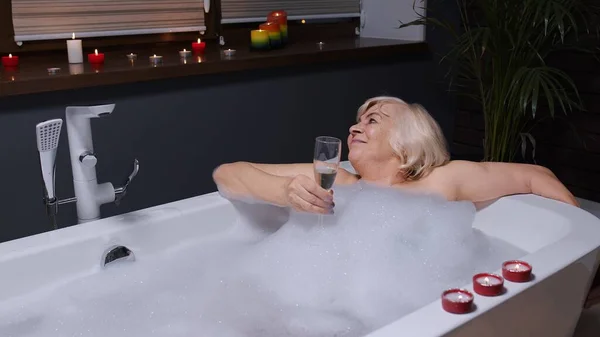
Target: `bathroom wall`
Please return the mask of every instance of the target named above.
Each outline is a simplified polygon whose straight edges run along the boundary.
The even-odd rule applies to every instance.
[[[103,206],[102,216],[109,216],[215,191],[211,175],[213,169],[221,163],[242,160],[262,162],[312,162],[314,136],[327,134],[345,139],[358,107],[365,99],[375,95],[387,94],[422,103],[437,118],[448,138],[452,138],[453,102],[439,81],[442,71],[436,68],[436,59],[428,55],[390,55],[390,59],[365,62],[289,68],[194,77],[12,97],[0,99],[0,242],[50,230],[42,200],[42,184],[35,134],[35,124],[51,118],[64,118],[65,106],[116,103],[116,108],[111,116],[92,121],[99,182],[112,181],[116,186],[130,173],[134,157],[140,160],[140,173],[130,186],[130,191],[119,207],[112,204]],[[73,196],[66,129],[63,125],[56,171],[57,194],[63,198]],[[76,223],[75,205],[61,206],[58,219],[61,228]],[[432,49],[441,44],[434,41]]]

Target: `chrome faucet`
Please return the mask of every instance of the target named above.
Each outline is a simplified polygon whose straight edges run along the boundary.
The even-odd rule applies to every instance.
[[[58,211],[58,205],[76,202],[78,223],[89,222],[100,218],[100,205],[113,202],[118,205],[126,194],[129,185],[139,171],[139,163],[137,159],[134,160],[134,166],[132,171],[121,186],[116,188],[109,182],[98,184],[95,167],[98,160],[94,152],[91,128],[91,119],[110,115],[115,108],[115,104],[88,106],[66,107],[66,122],[75,197],[61,200],[57,200],[53,194],[45,193],[45,203],[48,209],[52,209],[53,223],[55,224],[54,216]],[[46,187],[50,178],[54,183],[54,169],[51,175],[44,174],[44,181]],[[48,172],[44,168],[44,163],[42,160],[42,172]],[[40,150],[40,159],[44,159]],[[52,154],[56,156],[56,148]],[[55,146],[58,147],[58,139]],[[57,133],[60,134],[60,127]]]

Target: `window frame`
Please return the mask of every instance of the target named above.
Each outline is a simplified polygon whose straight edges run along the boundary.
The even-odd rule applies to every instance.
[[[12,0],[0,0],[0,54],[14,53],[23,54],[48,51],[61,51],[66,48],[64,39],[54,40],[28,41],[21,46],[17,45],[14,39],[14,29],[12,19]],[[221,23],[221,0],[210,0],[209,12],[204,14],[206,30],[201,38],[208,41],[218,41],[219,36],[224,36],[227,44],[246,42],[249,28],[258,23]],[[86,38],[86,48],[108,48],[113,47],[163,43],[194,40],[198,38],[198,32],[181,32],[177,33],[169,33],[138,35],[110,36]],[[290,29],[296,30],[295,37],[300,38],[332,38],[338,34],[346,36],[348,21],[350,21],[358,27],[360,18],[341,18],[340,21],[344,27],[332,27],[331,23],[327,25],[328,31],[324,32],[318,29],[324,23],[320,19],[310,20],[307,24],[302,24],[297,20],[289,20]],[[330,21],[333,19],[324,19]]]
[[[12,15],[12,0],[0,1],[0,53],[26,53],[40,51],[60,50],[65,48],[65,39],[30,41],[24,42],[22,46],[18,46],[14,38],[14,31]],[[156,43],[172,42],[177,41],[195,40],[198,36],[198,32],[181,32],[177,33],[167,33],[136,35],[107,36],[86,38],[86,44],[91,47],[102,47]],[[219,30],[217,26],[220,21],[220,0],[210,0],[210,6],[209,13],[204,12],[204,17],[206,29],[201,37],[208,40],[216,39]]]

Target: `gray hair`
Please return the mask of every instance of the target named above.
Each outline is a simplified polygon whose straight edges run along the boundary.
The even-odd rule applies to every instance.
[[[446,141],[439,125],[423,106],[417,103],[409,104],[399,98],[387,96],[369,98],[358,110],[357,117],[360,118],[366,111],[375,106],[379,108],[385,105],[397,106],[397,112],[394,117],[396,125],[390,137],[390,144],[395,153],[401,160],[400,170],[404,172],[406,180],[417,180],[427,175],[435,168],[446,164],[450,159]]]

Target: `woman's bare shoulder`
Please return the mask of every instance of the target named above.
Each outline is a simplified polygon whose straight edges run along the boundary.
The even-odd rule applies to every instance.
[[[456,181],[457,175],[463,174],[463,173],[473,169],[473,166],[477,166],[477,163],[468,161],[458,160],[450,161],[444,165],[434,168],[427,176],[423,178],[421,183],[425,188],[443,195],[449,200],[457,200],[458,194]]]

